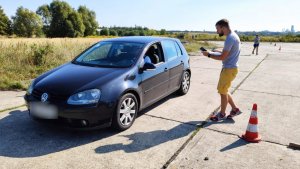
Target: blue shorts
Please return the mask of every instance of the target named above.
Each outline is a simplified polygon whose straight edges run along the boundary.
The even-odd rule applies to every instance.
[[[259,44],[254,44],[254,48],[259,47]]]

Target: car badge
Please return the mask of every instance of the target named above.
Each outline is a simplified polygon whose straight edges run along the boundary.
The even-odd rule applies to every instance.
[[[41,97],[41,100],[42,102],[46,102],[48,98],[48,94],[47,93],[43,93]]]

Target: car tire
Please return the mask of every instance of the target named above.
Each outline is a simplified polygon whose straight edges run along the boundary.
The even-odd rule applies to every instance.
[[[126,93],[128,94],[124,94],[119,100],[116,111],[113,117],[112,123],[112,127],[117,130],[122,131],[127,129],[131,127],[135,120],[138,110],[138,103],[136,97],[131,93]]]
[[[188,71],[184,71],[183,75],[182,76],[181,84],[179,90],[176,92],[180,95],[184,95],[188,93],[190,86],[190,77],[191,77],[189,72]]]

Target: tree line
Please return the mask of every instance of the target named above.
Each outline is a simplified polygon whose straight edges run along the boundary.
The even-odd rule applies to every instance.
[[[138,26],[132,27],[100,27],[96,19],[96,13],[85,6],[81,6],[76,10],[71,7],[67,2],[55,0],[49,4],[43,5],[37,8],[36,12],[31,11],[28,9],[22,7],[22,6],[17,9],[15,15],[10,19],[5,15],[4,11],[0,5],[0,35],[5,36],[15,35],[21,37],[82,37],[99,35],[112,36],[141,36],[162,35],[166,35],[167,31],[164,29],[158,30],[149,29],[145,27]]]
[[[100,27],[99,31],[100,29],[99,35],[110,36],[144,36],[161,35],[166,35],[168,34],[166,30],[164,29],[158,30],[150,29],[146,27],[139,26],[131,27],[119,27],[113,26],[115,27]]]
[[[22,6],[18,8],[14,16],[12,16],[11,20],[6,16],[1,6],[0,7],[0,35],[8,36],[14,34],[21,37],[39,37],[43,36],[50,37],[81,37],[85,36],[96,35],[96,31],[99,26],[98,22],[96,20],[96,16],[95,12],[89,9],[85,6],[81,6],[76,10],[71,7],[67,2],[55,0],[49,4],[42,5],[34,12],[22,7]]]

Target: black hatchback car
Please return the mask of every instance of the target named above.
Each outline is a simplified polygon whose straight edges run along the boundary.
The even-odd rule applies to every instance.
[[[185,94],[189,91],[191,72],[189,62],[189,57],[184,47],[178,39],[157,37],[124,37],[105,40],[99,42],[93,45],[81,53],[71,62],[64,64],[45,73],[35,79],[28,89],[24,97],[31,117],[38,120],[47,121],[61,121],[73,127],[85,128],[102,127],[112,126],[120,130],[128,129],[133,123],[139,111],[167,96],[172,93],[176,92],[181,95]]]

